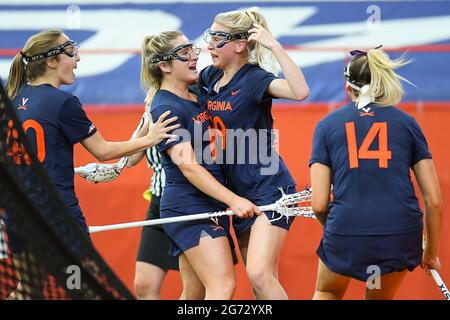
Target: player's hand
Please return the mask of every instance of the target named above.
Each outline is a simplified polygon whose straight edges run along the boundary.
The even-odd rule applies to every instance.
[[[273,36],[270,32],[260,25],[254,22],[253,27],[253,28],[248,31],[250,35],[248,39],[248,41],[256,41],[268,49],[271,50],[276,47],[281,47],[281,45]]]
[[[150,141],[152,146],[156,145],[165,139],[172,139],[176,140],[178,137],[177,135],[169,134],[167,133],[180,127],[180,124],[170,125],[172,123],[178,120],[178,117],[172,117],[166,120],[165,120],[167,116],[171,113],[171,111],[167,111],[161,115],[154,124],[150,115],[147,120],[149,121],[147,137]]]
[[[429,254],[427,249],[425,249],[423,255],[421,267],[429,274],[430,274],[430,269],[440,270],[441,266],[440,260],[438,256]]]
[[[255,215],[260,215],[262,212],[258,207],[248,200],[244,198],[236,196],[236,197],[229,205],[234,214],[241,218],[250,218],[254,216]]]

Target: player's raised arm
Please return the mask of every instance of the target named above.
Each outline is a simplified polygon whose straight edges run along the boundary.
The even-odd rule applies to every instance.
[[[249,45],[253,40],[263,46],[271,52],[276,59],[280,66],[285,78],[283,79],[275,79],[269,86],[268,91],[273,97],[295,100],[305,100],[309,95],[309,89],[306,80],[300,67],[295,63],[282,46],[272,35],[267,28],[255,22],[252,29],[249,30]]]

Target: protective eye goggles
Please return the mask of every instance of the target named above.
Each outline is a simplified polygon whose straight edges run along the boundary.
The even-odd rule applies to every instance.
[[[204,33],[203,35],[203,39],[208,45],[210,44],[214,46],[216,48],[221,48],[227,43],[234,40],[244,39],[244,40],[248,39],[249,35],[248,32],[244,32],[240,33],[232,34],[226,32],[220,31],[211,31],[211,29],[207,29]]]
[[[68,40],[61,45],[54,48],[44,53],[35,55],[33,56],[27,56],[24,52],[20,52],[22,56],[25,63],[41,60],[61,54],[65,54],[70,57],[75,57],[78,53],[79,49],[79,45],[74,41],[72,40]]]
[[[163,61],[167,61],[175,59],[185,62],[190,60],[199,55],[201,50],[200,48],[196,47],[194,43],[190,43],[182,45],[181,45],[174,48],[168,53],[163,55],[157,55],[153,56],[150,60],[151,63],[158,63]]]

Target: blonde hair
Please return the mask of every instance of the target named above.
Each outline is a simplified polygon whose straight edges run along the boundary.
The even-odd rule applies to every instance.
[[[60,30],[53,29],[40,32],[30,37],[27,41],[24,47],[14,58],[11,66],[6,89],[8,97],[12,99],[17,95],[21,87],[28,81],[33,81],[44,74],[46,70],[46,65],[45,61],[48,59],[56,59],[53,57],[26,63],[25,64],[23,55],[29,57],[44,53],[57,46],[59,37],[64,33]]]
[[[145,100],[146,105],[150,105],[154,96],[160,87],[163,79],[163,74],[157,63],[153,63],[150,61],[153,56],[166,54],[173,48],[173,43],[177,37],[184,35],[178,31],[166,31],[157,35],[147,36],[144,39],[142,47],[141,62],[141,85],[143,89],[147,94]]]
[[[260,11],[258,7],[252,7],[243,11],[231,11],[217,14],[213,22],[220,24],[229,29],[231,34],[242,33],[247,32],[253,28],[253,24],[256,23],[260,25],[264,28],[269,31],[267,21]],[[257,64],[263,68],[268,66],[274,70],[276,69],[275,60],[273,55],[270,50],[267,49],[258,42],[254,41],[248,42],[248,53],[246,58],[248,62]]]
[[[368,50],[366,55],[360,55],[355,57],[351,62],[349,72],[352,79],[363,85],[369,83],[371,95],[374,97],[374,102],[382,106],[391,106],[398,103],[403,99],[404,91],[401,80],[405,81],[411,84],[408,80],[396,73],[395,70],[411,62],[413,60],[406,60],[403,55],[399,59],[391,60],[389,56],[380,48]],[[357,100],[360,92],[352,88],[352,94]]]

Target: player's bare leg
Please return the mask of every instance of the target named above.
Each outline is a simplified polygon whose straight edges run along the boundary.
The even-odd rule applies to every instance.
[[[219,237],[214,239],[208,236],[200,238],[199,245],[185,251],[184,254],[198,277],[206,288],[205,300],[219,299],[220,300],[231,299],[234,293],[236,284],[233,261],[229,242],[226,237]]]
[[[383,275],[380,278],[380,284],[379,289],[369,289],[367,286],[366,289],[365,296],[366,300],[392,300],[400,285],[406,275],[408,271],[406,270],[400,272],[394,272]]]
[[[250,229],[237,236],[237,238],[238,244],[242,259],[243,259],[244,264],[246,264],[247,260],[248,242],[249,243],[251,229]]]
[[[198,277],[191,265],[183,253],[179,257],[179,266],[181,278],[183,286],[183,291],[181,295],[180,300],[201,300],[205,299],[205,288],[201,281]]]
[[[312,300],[338,300],[342,299],[346,291],[351,278],[349,277],[338,274],[330,270],[319,258],[316,286],[315,292]]]
[[[271,225],[266,215],[262,213],[256,220],[251,229],[250,238],[248,248],[246,269],[255,294],[256,299],[260,300],[273,299],[289,299],[284,289],[278,281],[278,264],[280,252],[287,235],[287,230]]]
[[[140,300],[160,300],[160,291],[165,277],[167,272],[159,267],[145,262],[137,261],[136,264],[136,273],[134,281],[134,286],[137,298]]]

